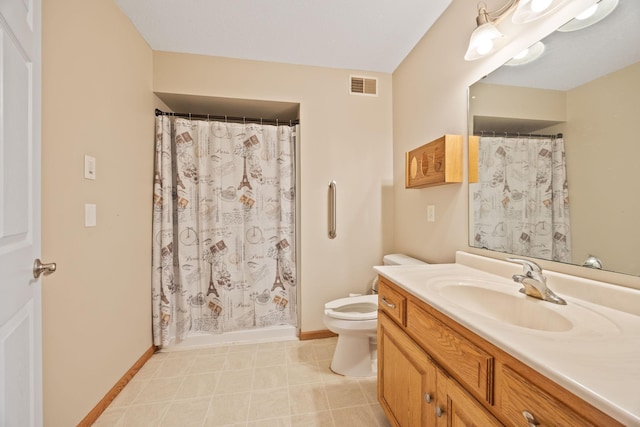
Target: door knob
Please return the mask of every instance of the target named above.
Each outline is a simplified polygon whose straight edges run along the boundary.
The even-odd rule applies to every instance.
[[[45,276],[51,274],[55,272],[57,267],[55,263],[49,263],[43,264],[40,259],[35,259],[33,269],[33,274],[34,278],[38,278],[44,274]]]

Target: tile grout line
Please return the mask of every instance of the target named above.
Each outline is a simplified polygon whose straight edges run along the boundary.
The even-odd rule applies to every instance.
[[[286,380],[287,388],[288,405],[289,409],[289,416],[288,418],[289,424],[290,427],[292,423],[292,410],[291,405],[292,407],[291,394],[291,385],[289,381],[289,373],[286,347],[285,345],[284,355],[285,361],[284,368]]]
[[[212,394],[209,398],[209,404],[207,405],[207,409],[204,416],[201,427],[205,427],[211,407],[213,400],[213,399],[216,394],[219,382],[220,382],[222,374],[220,372],[216,371],[216,383]],[[227,357],[225,352],[225,354],[225,362],[226,364],[226,359]]]
[[[248,425],[249,421],[249,418],[254,398],[254,392],[255,378],[256,374],[255,373],[257,357],[257,346],[256,349],[255,354],[256,356],[253,365],[252,373],[251,386],[249,403],[245,417],[245,425]]]

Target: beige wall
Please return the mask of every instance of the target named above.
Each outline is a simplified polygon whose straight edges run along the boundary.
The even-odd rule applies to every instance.
[[[570,137],[566,143],[570,199],[573,257],[577,261],[584,260],[591,254],[601,258],[606,269],[639,273],[638,258],[640,251],[640,230],[636,225],[640,208],[638,185],[637,161],[640,157],[640,145],[637,141],[638,100],[636,96],[640,87],[640,62],[569,91],[567,95],[567,116],[566,131]]]
[[[374,276],[372,266],[380,263],[382,255],[392,248],[392,147],[391,78],[390,74],[364,73],[379,79],[379,97],[349,95],[349,74],[362,75],[362,72],[338,69],[291,65],[154,51],[154,91],[158,92],[229,98],[293,102],[300,104],[301,133],[299,146],[300,160],[300,186],[297,192],[301,204],[300,221],[300,249],[299,272],[301,328],[305,332],[326,329],[322,320],[324,303],[352,292],[366,292]],[[330,180],[337,181],[337,238],[331,241],[327,236],[327,191]]]
[[[551,121],[566,121],[566,94],[562,91],[531,88],[512,86],[489,84],[479,82],[470,88],[469,111],[469,118],[476,116],[483,116],[503,118]]]
[[[151,345],[150,317],[151,195],[154,127],[151,50],[112,0],[58,0],[43,2],[43,37],[42,244],[43,260],[58,262],[58,271],[43,281],[43,330],[44,422],[47,427],[77,425]],[[83,157],[87,153],[97,160],[97,180],[83,180]],[[95,203],[97,207],[97,228],[84,228],[84,203]]]
[[[151,344],[149,290],[150,279],[151,191],[154,90],[161,92],[299,103],[302,126],[300,149],[301,248],[300,273],[302,330],[322,330],[322,304],[331,299],[367,289],[373,276],[370,266],[379,263],[382,254],[394,250],[437,262],[452,261],[456,250],[467,249],[467,184],[416,190],[404,190],[404,152],[447,133],[466,135],[466,87],[566,20],[573,11],[566,11],[546,21],[514,29],[514,44],[488,59],[470,63],[462,59],[475,18],[476,6],[465,0],[456,0],[392,76],[374,73],[380,80],[380,96],[375,98],[347,95],[350,71],[155,52],[151,50],[111,0],[60,0],[44,2],[43,43],[43,260],[58,262],[59,271],[43,281],[45,426],[70,426],[80,421]],[[338,239],[327,239],[327,184],[334,178],[338,183]],[[97,158],[97,181],[82,180],[83,157],[86,153]],[[98,227],[83,227],[83,204],[97,203]],[[629,281],[628,277],[593,271],[596,278],[618,282]],[[426,204],[436,204],[436,223],[426,223]],[[491,11],[502,5],[503,0],[487,0]],[[576,11],[589,0],[578,0],[569,5]],[[514,26],[503,23],[505,31]]]
[[[404,189],[405,152],[445,134],[467,135],[467,87],[502,62],[495,58],[499,55],[477,62],[465,62],[463,58],[475,20],[476,6],[465,0],[454,0],[449,7],[393,74],[394,167],[395,209],[394,235],[396,250],[433,262],[453,262],[455,250],[467,248],[467,184],[452,184],[424,189]],[[435,222],[426,222],[427,205],[435,205]]]
[[[488,58],[471,62],[464,61],[463,56],[475,22],[476,6],[466,0],[454,0],[449,7],[393,74],[394,170],[395,215],[394,228],[395,250],[434,262],[453,262],[456,250],[464,250],[492,257],[504,258],[504,254],[468,248],[468,220],[467,183],[415,190],[404,189],[404,172],[405,152],[447,133],[467,135],[467,87],[534,42],[542,38],[593,1],[575,0],[553,16],[525,25],[516,26],[505,19],[499,27],[510,36],[511,44]],[[548,262],[541,262],[543,267],[640,288],[640,281],[637,277],[594,271]],[[426,221],[426,205],[435,205],[436,222],[431,223]],[[505,2],[497,0],[486,1],[489,10],[497,10]]]

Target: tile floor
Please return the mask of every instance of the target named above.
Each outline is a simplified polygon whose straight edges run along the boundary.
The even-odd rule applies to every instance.
[[[376,397],[376,377],[361,379],[348,378],[332,373],[329,366],[337,338],[318,340],[235,345],[168,353],[157,353],[151,358],[98,419],[93,426],[168,426],[291,427],[303,426],[316,427],[388,427],[388,423]]]

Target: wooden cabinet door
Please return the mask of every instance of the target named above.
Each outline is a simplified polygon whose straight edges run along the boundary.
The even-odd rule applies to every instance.
[[[498,427],[503,425],[458,383],[441,370],[437,371],[437,399],[436,403],[437,427]]]
[[[508,422],[514,426],[528,426],[532,425],[547,426],[573,426],[590,427],[595,426],[578,413],[572,410],[559,400],[539,388],[529,380],[521,376],[506,365],[502,365],[502,374],[499,404],[502,412]],[[564,398],[570,398],[568,394]]]
[[[378,321],[378,399],[390,422],[397,427],[412,427],[435,426],[436,421],[435,410],[436,374],[436,367],[423,350],[412,341],[391,319],[381,312]]]

